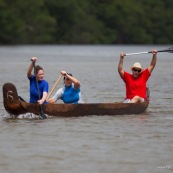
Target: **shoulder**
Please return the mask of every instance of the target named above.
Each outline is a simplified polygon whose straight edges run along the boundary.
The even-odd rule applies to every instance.
[[[43,85],[48,85],[48,82],[45,80],[43,80],[41,81]]]
[[[129,73],[125,71],[124,70],[124,75],[130,75],[130,73]]]
[[[58,88],[58,92],[64,92],[65,90],[65,86],[61,87],[59,90]]]
[[[147,68],[142,71],[144,72],[149,72],[148,68]]]
[[[128,77],[133,76],[131,74],[125,71],[124,72],[124,77]]]
[[[30,80],[34,80],[36,78],[35,75],[31,75],[31,76],[27,78]]]
[[[128,73],[129,72],[124,72],[124,76],[122,78],[125,83],[129,81],[130,79],[130,81],[133,80],[132,74]]]
[[[146,68],[146,69],[142,71],[141,76],[147,79],[151,76],[151,74],[148,68]]]
[[[63,94],[65,90],[65,87],[62,87],[56,91],[56,94]]]
[[[65,89],[64,85],[62,88],[61,86],[60,90],[59,88],[55,94],[58,95],[60,94],[61,95],[64,93]]]
[[[148,68],[145,69],[141,72],[144,74],[150,74],[150,72]]]
[[[76,88],[75,87],[74,83],[72,83],[72,87],[73,89],[78,91],[79,89],[80,91],[80,87]]]
[[[43,81],[47,84],[49,83],[45,80]]]
[[[64,92],[64,87],[63,87],[59,89],[58,89],[52,98],[55,100],[61,99],[62,96]]]

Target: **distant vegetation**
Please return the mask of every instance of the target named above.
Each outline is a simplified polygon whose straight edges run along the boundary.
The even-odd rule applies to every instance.
[[[0,44],[76,44],[169,44],[173,43],[173,0],[25,0],[0,0]]]

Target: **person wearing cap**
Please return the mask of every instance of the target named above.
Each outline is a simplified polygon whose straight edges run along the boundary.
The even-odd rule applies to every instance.
[[[76,78],[75,79],[71,73],[67,73],[66,71],[61,71],[61,75],[65,76],[64,77],[64,86],[57,91],[53,97],[48,100],[48,103],[54,103],[60,99],[65,103],[69,104],[70,103],[78,104],[79,103],[83,103],[83,102],[80,89],[80,83]]]
[[[124,101],[124,103],[142,103],[146,101],[147,100],[146,95],[146,84],[156,64],[157,58],[157,50],[153,50],[152,53],[153,55],[152,60],[148,68],[144,69],[142,69],[142,67],[140,63],[138,62],[134,63],[134,64],[131,68],[132,74],[130,74],[127,72],[123,70],[123,65],[124,55],[123,51],[120,55],[120,59],[118,67],[118,71],[126,86],[126,97]]]

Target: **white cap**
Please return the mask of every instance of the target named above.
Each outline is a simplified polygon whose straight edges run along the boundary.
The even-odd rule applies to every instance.
[[[135,62],[133,66],[131,66],[131,71],[133,68],[142,69],[142,67],[140,63],[138,62],[136,62],[136,64]]]

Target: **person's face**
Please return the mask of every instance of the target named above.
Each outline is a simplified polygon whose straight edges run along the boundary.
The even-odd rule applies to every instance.
[[[39,70],[37,74],[37,80],[39,81],[43,80],[44,76],[44,71],[43,70]]]
[[[64,82],[64,83],[66,86],[70,86],[72,83],[72,81],[65,77]]]
[[[137,68],[133,68],[132,70],[132,74],[134,78],[138,78],[139,74],[141,73],[141,69]]]

